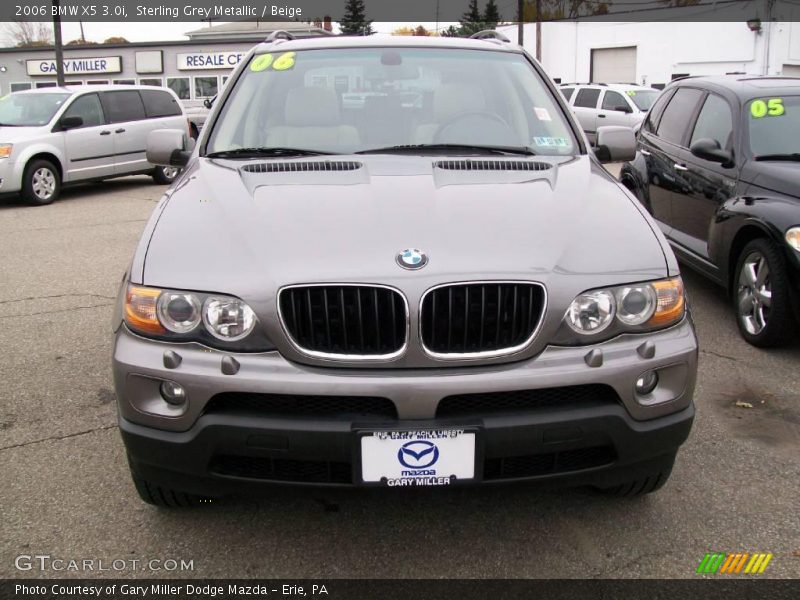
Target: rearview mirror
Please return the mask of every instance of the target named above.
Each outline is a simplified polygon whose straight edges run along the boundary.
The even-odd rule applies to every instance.
[[[60,119],[59,124],[62,130],[65,131],[71,129],[82,127],[84,123],[82,117],[78,116],[67,116]]]
[[[636,150],[636,143],[634,133],[632,129],[628,127],[618,126],[604,126],[598,128],[596,134],[597,136],[595,154],[598,159],[602,162],[623,162],[633,160]]]
[[[147,161],[154,165],[176,167],[184,167],[188,162],[194,147],[194,141],[187,135],[186,131],[178,129],[162,129],[152,131],[147,135],[146,153]]]
[[[693,143],[690,148],[691,153],[699,158],[712,162],[720,163],[724,167],[729,166],[733,166],[733,157],[731,153],[722,149],[718,141],[708,138],[702,138]]]
[[[217,96],[216,93],[213,97],[207,98],[203,101],[203,106],[204,104],[205,108],[210,109],[212,108]]]

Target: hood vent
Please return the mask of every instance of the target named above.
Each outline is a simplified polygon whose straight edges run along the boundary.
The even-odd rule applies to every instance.
[[[363,164],[356,161],[281,161],[279,162],[269,162],[249,164],[242,167],[242,170],[251,173],[279,173],[302,172],[331,172],[354,171],[362,168]]]
[[[540,162],[523,160],[483,160],[466,159],[462,160],[448,160],[438,161],[434,163],[434,167],[439,169],[465,171],[543,171],[551,169],[552,165],[544,162]]]

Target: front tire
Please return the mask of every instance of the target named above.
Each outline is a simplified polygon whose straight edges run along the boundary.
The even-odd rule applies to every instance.
[[[181,169],[176,167],[171,167],[159,166],[154,169],[152,176],[155,183],[165,185],[171,184],[177,178],[181,171]]]
[[[735,275],[733,301],[740,333],[747,342],[758,347],[772,347],[786,344],[792,337],[796,326],[792,312],[788,274],[785,258],[779,247],[771,240],[760,238],[749,242],[743,250],[737,263]]]
[[[22,198],[30,204],[39,206],[51,204],[59,197],[61,189],[61,181],[59,171],[50,161],[43,159],[38,159],[30,162],[25,169],[21,194]]]

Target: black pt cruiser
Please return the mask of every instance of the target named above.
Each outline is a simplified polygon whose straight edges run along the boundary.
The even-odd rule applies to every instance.
[[[795,339],[800,315],[800,78],[740,76],[688,77],[669,86],[657,100],[639,131],[636,158],[622,168],[621,180],[651,212],[681,261],[729,289],[741,335],[751,344],[764,347],[780,345]]]

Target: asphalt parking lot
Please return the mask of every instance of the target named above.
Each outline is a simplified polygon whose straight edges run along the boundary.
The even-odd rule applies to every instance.
[[[688,271],[684,272],[701,344],[696,423],[666,487],[652,496],[633,500],[610,499],[586,490],[545,491],[532,486],[431,490],[320,490],[277,488],[270,496],[217,503],[187,511],[162,511],[140,502],[130,481],[116,421],[110,366],[112,305],[119,281],[146,220],[164,188],[141,176],[67,190],[57,204],[35,209],[14,201],[0,201],[0,453],[2,533],[0,540],[0,577],[84,576],[92,573],[17,570],[14,559],[20,555],[44,555],[67,560],[192,560],[192,571],[108,570],[96,575],[135,577],[503,577],[692,577],[705,552],[770,552],[775,555],[764,576],[800,577],[800,342],[789,348],[766,352],[748,346],[739,337],[723,291]]]

